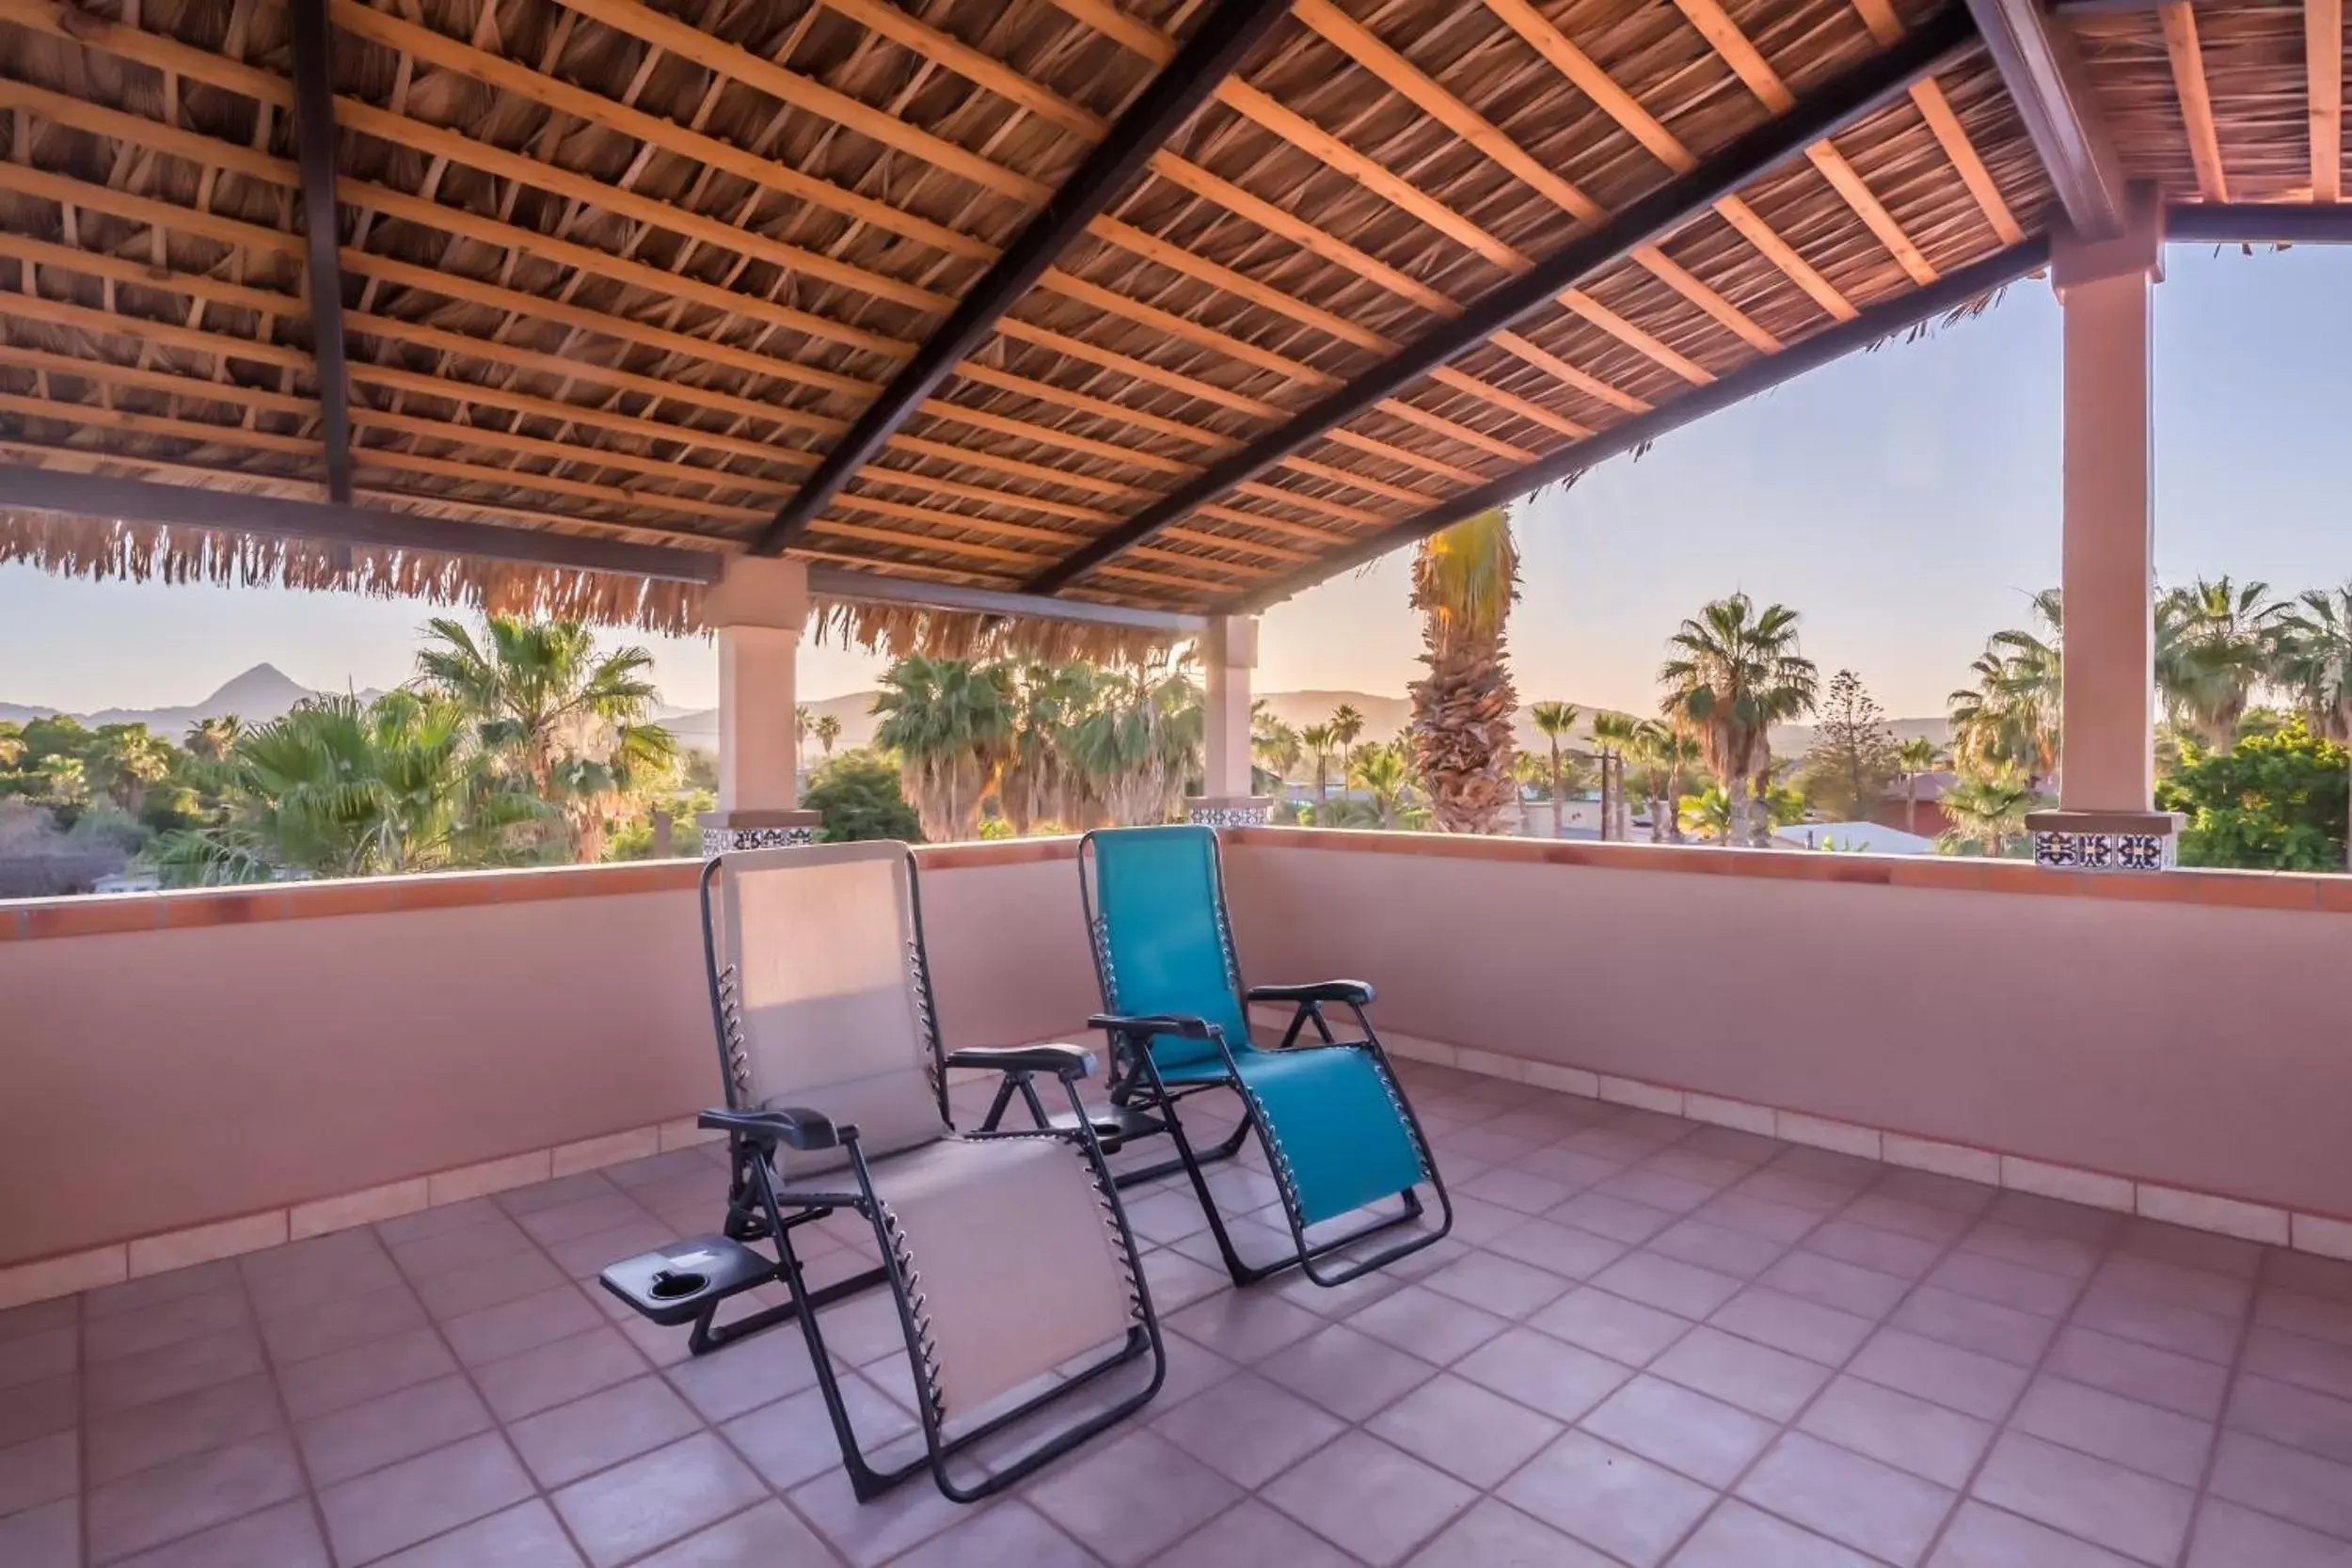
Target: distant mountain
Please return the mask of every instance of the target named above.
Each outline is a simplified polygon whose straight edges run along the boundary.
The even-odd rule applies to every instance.
[[[246,670],[195,705],[140,709],[118,707],[71,715],[90,728],[118,723],[143,723],[155,733],[176,740],[198,720],[233,714],[253,725],[274,720],[302,701],[326,694],[302,686],[266,661]],[[21,722],[59,713],[57,708],[0,703],[0,721]]]

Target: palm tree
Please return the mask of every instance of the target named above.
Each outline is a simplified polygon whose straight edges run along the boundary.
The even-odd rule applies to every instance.
[[[805,705],[796,705],[794,718],[796,740],[796,766],[803,762],[806,743],[814,724],[814,716],[811,709]]]
[[[2010,763],[1987,770],[1963,773],[1941,798],[1941,804],[1951,825],[1941,841],[1947,851],[1968,843],[1979,844],[1987,856],[1997,857],[2004,853],[2010,837],[2026,831],[2026,816],[2037,799],[2031,779],[2018,767]]]
[[[1919,775],[1937,767],[1942,758],[1939,750],[1931,738],[1925,736],[1917,736],[1901,742],[1895,752],[1895,763],[1903,775],[1906,790],[1905,832],[1916,834],[1917,783]]]
[[[816,719],[812,730],[825,757],[830,758],[844,730],[843,722],[838,716],[828,713]]]
[[[243,730],[243,721],[237,715],[221,715],[199,720],[190,725],[184,736],[184,748],[198,759],[209,763],[224,761]]]
[[[1769,726],[1800,718],[1813,707],[1819,680],[1816,664],[1797,652],[1797,612],[1776,603],[1758,611],[1744,592],[1707,604],[1697,618],[1686,619],[1669,643],[1676,653],[1661,667],[1660,679],[1667,690],[1661,710],[1671,722],[1689,725],[1698,736],[1705,759],[1724,784],[1732,839],[1739,839],[1742,823],[1748,842],[1761,847],[1770,843],[1769,805],[1748,798],[1750,784],[1770,772]]]
[[[1360,736],[1367,723],[1363,715],[1350,705],[1343,704],[1335,709],[1328,721],[1335,750],[1344,753]]]
[[[1506,511],[1494,507],[1423,539],[1414,559],[1411,604],[1422,615],[1426,676],[1411,684],[1410,752],[1439,832],[1490,833],[1499,831],[1503,809],[1515,798],[1511,763],[1516,748],[1512,721],[1518,703],[1506,661],[1505,623],[1517,594],[1518,557]]]
[[[1408,784],[1408,769],[1403,751],[1395,744],[1369,743],[1355,748],[1348,755],[1348,778],[1352,785],[1366,790],[1381,828],[1392,830],[1398,826],[1399,815]]]
[[[1280,784],[1287,784],[1290,774],[1297,768],[1303,754],[1303,736],[1298,729],[1270,713],[1256,711],[1253,704],[1252,751],[1255,758]]]
[[[2306,591],[2277,623],[2276,675],[2280,685],[2296,693],[2315,732],[2340,741],[2352,736],[2352,582],[2337,589]],[[2352,832],[2347,833],[2347,863],[2352,865]]]
[[[2059,760],[2063,663],[2061,594],[2051,588],[2030,596],[2029,605],[2037,629],[2011,629],[1994,633],[1970,669],[1976,684],[1953,691],[1947,698],[1954,759],[1963,767],[1982,770],[2008,762],[2041,779],[2055,775]]]
[[[1629,714],[1605,711],[1594,715],[1589,729],[1600,760],[1601,777],[1601,838],[1625,838],[1624,760],[1626,752],[1638,743],[1642,722]]]
[[[429,692],[454,701],[475,725],[485,749],[516,757],[541,800],[550,799],[553,770],[561,757],[596,752],[596,731],[648,723],[659,694],[645,675],[653,657],[642,645],[599,653],[593,629],[580,621],[528,622],[516,616],[491,615],[485,621],[486,642],[456,620],[437,616],[427,624],[428,645],[418,656],[420,684]]]
[[[1660,719],[1640,722],[1630,743],[1630,753],[1643,764],[1646,802],[1653,844],[1678,834],[1669,821],[1679,814],[1663,809],[1667,804],[1678,801],[1682,771],[1689,762],[1695,759],[1696,748],[1673,725]]]
[[[2211,752],[2226,754],[2233,749],[2239,725],[2256,688],[2270,676],[2280,618],[2289,607],[2272,598],[2267,583],[2254,580],[2240,587],[2227,576],[2166,592],[2155,606],[2155,678],[2169,714],[2175,723],[2196,735]]]
[[[1546,701],[1534,704],[1529,712],[1534,726],[1548,740],[1549,754],[1549,773],[1552,811],[1552,837],[1557,838],[1563,834],[1565,784],[1561,746],[1563,739],[1569,736],[1581,712],[1579,705],[1559,701]]]
[[[1015,728],[1015,694],[1012,674],[1002,666],[914,655],[898,660],[885,671],[870,711],[880,718],[874,743],[898,753],[906,791],[916,807],[926,839],[936,843],[974,837],[980,803],[1008,756]]]
[[[84,758],[93,786],[104,792],[123,813],[135,816],[144,809],[148,788],[170,775],[170,752],[167,744],[152,735],[142,722],[100,725]]]
[[[1304,727],[1299,733],[1300,739],[1314,760],[1316,799],[1319,804],[1328,799],[1328,766],[1331,755],[1338,748],[1337,737],[1330,724],[1327,723]]]
[[[299,705],[278,720],[241,735],[229,757],[234,779],[229,821],[215,829],[167,836],[153,853],[158,868],[172,881],[211,883],[263,880],[287,869],[331,877],[388,874],[489,860],[506,829],[547,815],[545,803],[489,772],[468,733],[471,714],[455,701],[400,690],[363,705],[355,696],[331,697]]]
[[[1123,826],[1168,822],[1181,807],[1186,784],[1200,773],[1204,730],[1201,692],[1187,652],[1173,658],[1162,657],[1127,669],[1104,672],[1096,704],[1077,723],[1071,736],[1071,754],[1115,822]]]

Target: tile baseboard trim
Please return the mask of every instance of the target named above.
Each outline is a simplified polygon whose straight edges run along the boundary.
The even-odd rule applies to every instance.
[[[426,1174],[372,1187],[0,1267],[0,1311],[203,1261],[210,1261],[355,1227],[517,1187],[723,1139],[723,1135],[700,1130],[691,1117],[621,1131]]]
[[[1407,1034],[1382,1031],[1381,1040],[1391,1055],[1618,1104],[1628,1105],[1988,1185],[2075,1202],[2176,1226],[2352,1261],[2352,1219],[2295,1210],[1968,1145],[1927,1138],[1791,1110],[1477,1048],[1458,1047]],[[1281,1027],[1288,1012],[1261,1007],[1252,1011],[1252,1021]]]

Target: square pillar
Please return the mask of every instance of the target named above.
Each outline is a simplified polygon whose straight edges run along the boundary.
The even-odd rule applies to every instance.
[[[1259,622],[1254,616],[1215,616],[1199,647],[1204,669],[1204,795],[1188,800],[1188,820],[1214,826],[1264,825],[1272,799],[1252,794],[1251,744],[1251,673],[1257,662]]]
[[[797,810],[796,654],[809,610],[806,567],[797,561],[742,556],[730,559],[724,578],[705,595],[705,621],[716,637],[720,668],[718,811],[700,816],[705,856],[734,849],[812,844],[822,822],[818,814]]]
[[[2028,815],[2037,863],[2073,868],[2157,871],[2173,863],[2178,816],[2153,809],[2153,641],[2152,311],[2153,284],[2161,279],[2161,214],[2151,199],[2137,203],[2124,234],[2097,242],[2060,238],[2053,252],[2053,276],[2063,322],[2063,675],[2059,810]]]

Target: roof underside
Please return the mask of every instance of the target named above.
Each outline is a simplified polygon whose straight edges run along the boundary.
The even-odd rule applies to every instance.
[[[331,27],[342,323],[357,505],[548,533],[733,550],[749,546],[1215,8],[1156,0],[421,0],[386,8],[324,0]],[[1461,315],[1473,304],[1931,24],[1935,0],[1302,0],[788,544],[812,560],[916,580],[1016,590]],[[1327,572],[1458,496],[1495,484],[2007,250],[2064,221],[2021,118],[1985,54],[1971,49],[1534,309],[1066,583],[1069,598],[1199,613],[1251,604]],[[0,464],[316,499],[328,474],[305,256],[289,10],[273,0],[0,0]],[[2339,196],[2313,111],[2343,70],[2341,4],[2313,5],[2333,59],[2314,60],[2303,5],[2115,6],[2066,14],[2126,173],[2180,200],[2304,201]],[[0,553],[86,570],[178,542],[110,520],[13,510],[0,466]],[[279,543],[260,568],[320,583],[358,571],[398,592],[485,587],[447,558]],[[560,605],[659,626],[692,624],[691,584],[615,592],[607,582]],[[219,569],[219,531],[157,571]]]

